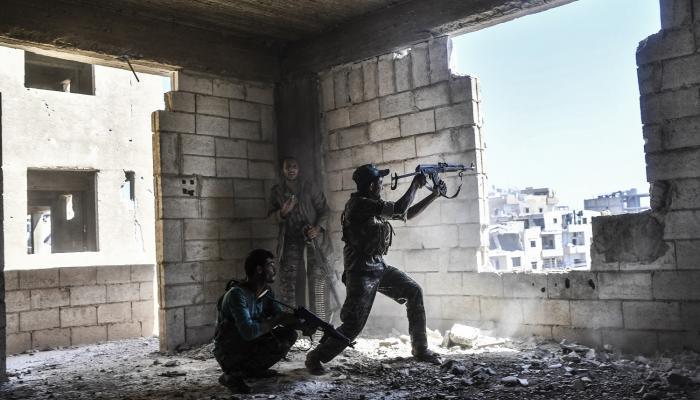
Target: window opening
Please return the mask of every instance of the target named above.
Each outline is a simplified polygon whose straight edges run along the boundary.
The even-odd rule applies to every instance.
[[[98,250],[96,211],[95,171],[67,171],[27,170],[27,254],[43,254],[77,252],[94,251]]]
[[[70,93],[94,95],[94,69],[92,65],[79,62],[46,56],[25,51],[25,87]]]
[[[120,195],[122,200],[127,201],[127,200],[132,202],[135,201],[135,173],[132,171],[125,171],[125,179],[121,186],[120,191]]]

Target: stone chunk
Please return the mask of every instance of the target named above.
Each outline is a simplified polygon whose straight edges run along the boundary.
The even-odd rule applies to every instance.
[[[463,347],[470,348],[474,346],[480,334],[480,329],[473,327],[460,324],[454,324],[449,331],[449,338],[450,342]]]

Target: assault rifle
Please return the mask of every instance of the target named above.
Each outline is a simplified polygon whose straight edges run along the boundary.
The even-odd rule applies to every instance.
[[[462,179],[464,171],[468,170],[472,171],[475,170],[475,166],[473,162],[468,167],[461,164],[452,164],[441,162],[434,164],[420,164],[416,167],[415,172],[399,175],[396,172],[391,178],[391,189],[394,190],[397,188],[398,182],[401,179],[421,174],[432,180],[432,186],[426,185],[426,188],[432,191],[434,187],[437,188],[440,196],[451,199],[457,196],[461,189],[461,182],[456,192],[451,196],[447,196],[447,187],[440,177],[440,174],[450,172],[458,172],[461,181]]]
[[[354,348],[355,342],[351,340],[343,334],[335,329],[333,325],[324,321],[307,309],[301,306],[295,308],[271,297],[270,300],[293,311],[294,316],[301,321],[302,328],[301,330],[303,334],[311,339],[313,334],[318,330],[320,330],[326,335],[334,338],[343,342],[349,347]]]

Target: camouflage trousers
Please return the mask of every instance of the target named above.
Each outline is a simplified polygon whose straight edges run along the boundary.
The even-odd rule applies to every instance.
[[[291,328],[283,326],[278,326],[268,333],[251,341],[246,341],[238,343],[227,343],[215,347],[214,352],[214,356],[224,372],[231,375],[240,376],[244,376],[269,369],[286,355],[297,339],[297,334],[295,330]]]
[[[276,293],[281,301],[292,306],[304,306],[325,320],[326,300],[328,298],[326,280],[320,267],[317,265],[313,247],[302,240],[291,240],[287,238],[284,243],[283,256],[279,267],[278,276],[279,287]],[[307,299],[307,287],[308,289],[308,302]]]
[[[403,272],[392,266],[387,266],[383,270],[368,272],[346,271],[343,277],[347,293],[346,299],[343,305],[340,316],[342,323],[338,330],[353,341],[360,334],[365,325],[377,293],[377,291],[406,306],[410,335],[413,349],[419,351],[427,348],[426,319],[421,288],[413,279]],[[341,352],[346,347],[343,342],[331,337],[324,337],[321,343],[312,352],[321,362],[328,362]]]

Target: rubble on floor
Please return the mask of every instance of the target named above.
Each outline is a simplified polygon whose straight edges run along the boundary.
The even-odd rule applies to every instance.
[[[531,340],[515,341],[490,336],[474,328],[455,326],[443,336],[437,331],[430,331],[431,348],[440,353],[444,361],[440,367],[411,360],[409,338],[396,331],[391,337],[379,339],[359,339],[354,349],[348,349],[327,365],[329,373],[320,377],[309,375],[303,365],[306,350],[313,345],[306,339],[300,339],[285,360],[274,367],[281,373],[278,377],[249,381],[255,393],[248,395],[232,394],[216,382],[220,371],[211,354],[211,344],[176,353],[159,353],[157,339],[135,339],[76,348],[24,354],[7,358],[11,380],[0,387],[0,399],[11,399],[320,399],[331,398],[354,399],[584,399],[700,399],[700,357],[695,353],[687,352],[671,356],[641,357],[623,357],[609,347],[600,352],[574,343]]]

